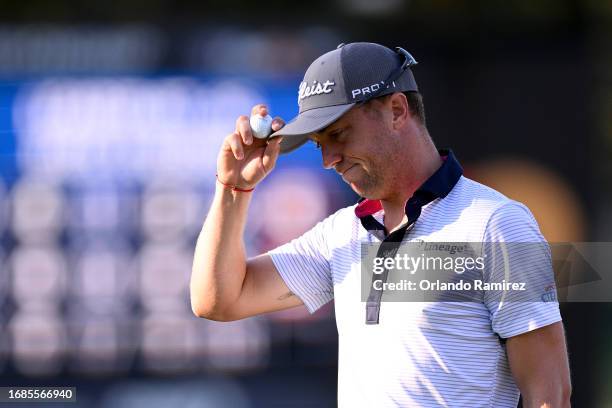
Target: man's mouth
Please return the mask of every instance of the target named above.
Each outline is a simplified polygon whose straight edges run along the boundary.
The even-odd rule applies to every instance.
[[[348,172],[356,166],[356,164],[353,164],[344,170],[340,172],[342,178],[346,180],[345,176],[346,176]]]

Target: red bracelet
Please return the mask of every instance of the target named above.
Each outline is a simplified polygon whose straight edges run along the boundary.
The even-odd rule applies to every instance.
[[[216,178],[219,183],[228,188],[230,188],[233,190],[231,191],[244,192],[252,192],[254,189],[254,187],[250,189],[241,189],[234,185],[230,185],[223,182],[219,179],[218,174],[216,174]]]

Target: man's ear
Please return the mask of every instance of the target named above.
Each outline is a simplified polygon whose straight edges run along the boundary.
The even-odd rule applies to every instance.
[[[405,125],[406,121],[410,120],[411,118],[410,110],[406,96],[400,92],[396,92],[390,96],[389,101],[390,106],[393,117],[392,120],[394,130],[401,129]]]

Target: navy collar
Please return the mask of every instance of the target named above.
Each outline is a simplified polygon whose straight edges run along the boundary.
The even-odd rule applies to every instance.
[[[461,166],[453,153],[451,149],[440,149],[439,153],[443,161],[442,165],[418,188],[410,199],[406,202],[405,211],[410,224],[414,223],[420,212],[421,207],[438,198],[443,198],[447,196],[454,187],[464,172]],[[367,230],[380,230],[384,231],[384,226],[379,223],[372,215],[382,209],[382,205],[379,200],[370,200],[363,198],[359,203],[355,209],[355,213]],[[418,207],[418,211],[415,211],[415,207]]]
[[[443,198],[447,196],[454,187],[463,173],[463,170],[461,166],[453,153],[451,149],[440,149],[439,154],[443,160],[442,164],[434,174],[427,179],[415,193],[415,197],[419,193],[427,193],[436,198]]]

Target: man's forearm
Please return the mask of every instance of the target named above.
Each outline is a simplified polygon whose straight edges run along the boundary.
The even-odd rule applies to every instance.
[[[570,401],[571,391],[571,385],[568,372],[567,376],[557,372],[551,372],[546,376],[536,379],[521,387],[522,399],[522,406],[525,408],[569,408],[571,405]]]
[[[559,389],[552,392],[544,393],[538,396],[537,392],[533,395],[529,396],[523,395],[522,406],[525,408],[570,408],[571,405],[570,400],[570,391]]]
[[[540,328],[508,339],[506,347],[511,370],[518,387],[522,395],[523,407],[528,408],[555,407],[566,408],[570,406],[571,384],[569,365],[562,322],[557,322]]]
[[[212,204],[197,241],[194,257],[190,286],[192,309],[196,315],[213,319],[222,319],[223,310],[239,297],[246,271],[246,257],[243,236],[251,193],[235,192],[218,184]]]

